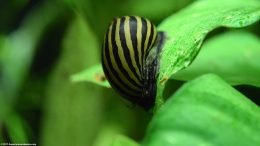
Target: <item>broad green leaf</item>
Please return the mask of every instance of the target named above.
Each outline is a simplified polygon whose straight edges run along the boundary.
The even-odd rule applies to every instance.
[[[171,76],[175,79],[186,80],[190,80],[196,77],[206,73],[214,73],[219,75],[229,83],[234,85],[241,84],[246,84],[260,87],[260,77],[259,79],[260,71],[260,39],[256,36],[247,32],[241,31],[230,32],[214,37],[209,40],[205,42],[200,52],[197,57],[191,65],[185,69]]]
[[[258,106],[253,103],[247,98],[229,85],[223,80],[217,76],[212,74],[208,74],[200,77],[192,81],[187,83],[182,87],[171,97],[167,101],[158,111],[154,116],[148,128],[147,134],[144,139],[143,146],[156,146],[160,145],[165,146],[171,146],[175,145],[178,146],[199,145],[208,146],[229,146],[233,145],[240,146],[260,146],[260,110]]]
[[[190,64],[198,53],[202,44],[203,40],[209,31],[221,26],[232,27],[243,27],[251,24],[259,20],[260,16],[260,1],[256,0],[228,0],[230,1],[222,0],[215,1],[209,0],[204,0],[202,1],[197,1],[191,5],[179,12],[171,16],[164,21],[159,25],[158,29],[167,33],[168,38],[167,39],[165,45],[161,54],[160,65],[160,71],[157,86],[158,88],[156,104],[158,106],[163,102],[162,95],[165,83],[173,74],[186,67]]]

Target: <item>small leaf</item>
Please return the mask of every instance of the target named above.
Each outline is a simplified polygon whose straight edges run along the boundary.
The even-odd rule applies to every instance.
[[[259,79],[260,71],[260,39],[256,36],[247,32],[239,31],[230,32],[214,37],[206,42],[203,46],[201,51],[198,56],[190,66],[183,70],[171,76],[175,79],[186,80],[190,80],[196,77],[206,73],[214,73],[222,77],[224,80],[233,85],[242,84],[246,84],[255,86],[260,87],[260,77]]]
[[[105,87],[110,88],[110,85],[106,79],[105,74],[104,76],[103,70],[101,65],[95,65],[95,66],[88,68],[88,69],[76,74],[71,77],[71,81],[74,82],[81,82],[85,81],[95,83],[97,84]]]
[[[239,146],[260,146],[260,110],[258,106],[253,103],[247,98],[233,88],[216,75],[209,74],[199,77],[192,81],[187,83],[172,96],[158,111],[153,118],[149,126],[146,137],[143,142],[143,146],[159,146],[157,145],[168,146],[178,145],[182,146],[193,145],[218,146],[230,146],[234,145]]]

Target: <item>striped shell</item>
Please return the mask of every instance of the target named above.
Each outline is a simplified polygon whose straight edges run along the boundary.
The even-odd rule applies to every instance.
[[[156,81],[158,69],[159,68],[158,59],[159,53],[162,45],[163,33],[157,33],[155,26],[148,20],[144,18],[135,16],[125,16],[123,17],[114,19],[111,23],[107,31],[104,39],[102,55],[102,64],[105,75],[112,87],[124,97],[132,102],[137,104],[141,106],[146,109],[150,109],[154,104],[156,93]]]

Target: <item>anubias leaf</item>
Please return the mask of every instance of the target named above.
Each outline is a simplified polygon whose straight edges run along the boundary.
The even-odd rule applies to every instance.
[[[253,103],[247,98],[229,85],[223,80],[217,76],[212,74],[207,74],[187,83],[178,90],[158,111],[154,116],[148,128],[147,134],[144,139],[143,146],[189,146],[199,145],[212,146],[260,146],[260,110],[258,106]]]
[[[260,87],[260,77],[259,79],[260,71],[260,39],[256,36],[247,32],[243,31],[230,31],[232,32],[225,33],[212,38],[205,42],[200,52],[194,61],[190,66],[179,72],[173,75],[172,78],[182,80],[190,80],[196,77],[206,73],[214,73],[222,77],[224,80],[233,85],[244,84]]]
[[[173,74],[182,69],[188,66],[193,60],[198,53],[200,49],[203,40],[207,34],[207,33],[216,28],[221,26],[232,27],[243,27],[253,23],[260,19],[260,1],[254,0],[232,0],[228,1],[222,0],[214,1],[206,0],[201,1],[197,1],[188,7],[184,9],[178,13],[171,16],[161,23],[158,29],[167,33],[169,39],[167,39],[161,55],[160,65],[160,72],[158,81],[157,86],[158,86],[157,99],[157,106],[161,104],[163,100],[162,95],[165,83]]]

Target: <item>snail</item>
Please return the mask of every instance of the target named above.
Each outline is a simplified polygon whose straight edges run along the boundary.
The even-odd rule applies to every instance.
[[[147,19],[142,17],[136,16],[124,16],[120,18],[116,18],[111,22],[105,35],[103,44],[102,49],[102,65],[104,73],[108,81],[112,87],[114,89],[122,96],[126,99],[142,107],[147,110],[151,109],[154,106],[156,94],[156,83],[158,75],[159,67],[159,63],[160,53],[162,49],[165,37],[165,32],[157,32],[156,27]]]

